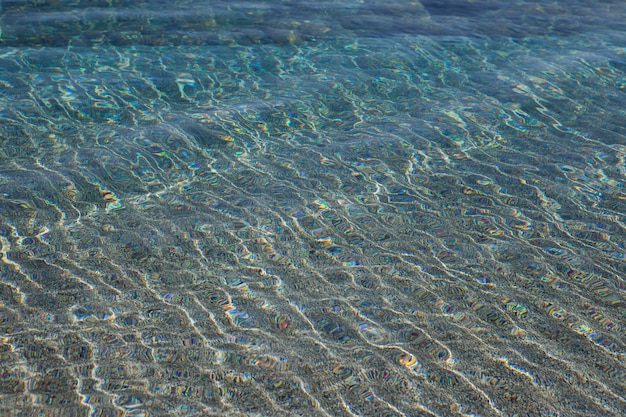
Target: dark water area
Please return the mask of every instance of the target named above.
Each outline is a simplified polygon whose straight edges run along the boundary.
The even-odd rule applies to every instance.
[[[619,1],[232,1],[128,2],[129,1],[0,1],[0,416],[621,416],[626,414],[626,3]]]
[[[9,46],[53,46],[150,45],[156,46],[236,44],[279,44],[328,40],[353,37],[384,37],[398,35],[485,37],[504,36],[521,39],[530,36],[569,36],[601,31],[625,31],[623,1],[545,1],[537,2],[486,0],[477,1],[461,0],[427,0],[419,2],[400,0],[353,1],[325,0],[315,2],[303,1],[210,1],[140,2],[139,1],[3,1],[3,44]]]

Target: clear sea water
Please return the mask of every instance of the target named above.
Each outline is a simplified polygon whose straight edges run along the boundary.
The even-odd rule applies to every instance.
[[[626,3],[622,1],[550,0],[387,0],[250,1],[0,0],[0,416],[626,416]]]

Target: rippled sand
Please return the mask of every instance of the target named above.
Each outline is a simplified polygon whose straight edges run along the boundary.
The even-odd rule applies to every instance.
[[[446,14],[434,2],[396,3],[314,7],[298,11],[283,5],[266,13],[241,2],[238,16],[224,4],[203,15],[198,1],[189,13],[168,20],[138,7],[132,20],[111,20],[98,3],[82,11],[8,4],[2,10],[0,48],[0,408],[1,416],[276,416],[618,416],[626,414],[625,321],[626,105],[626,35],[617,29],[626,18],[625,7],[609,2],[597,10],[553,6],[545,12],[519,2],[509,15],[493,1],[479,7],[459,0]]]

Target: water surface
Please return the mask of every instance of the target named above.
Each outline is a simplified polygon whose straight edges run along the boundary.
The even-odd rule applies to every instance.
[[[626,6],[620,1],[316,1],[60,1],[0,1],[0,416],[618,416],[626,414],[625,324],[626,102]]]

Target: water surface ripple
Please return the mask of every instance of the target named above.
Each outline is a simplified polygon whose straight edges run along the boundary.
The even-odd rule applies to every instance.
[[[620,416],[626,414],[626,261],[626,39],[624,2],[543,1],[506,3],[502,1],[215,1],[146,2],[62,1],[2,1],[0,10],[0,416]]]

